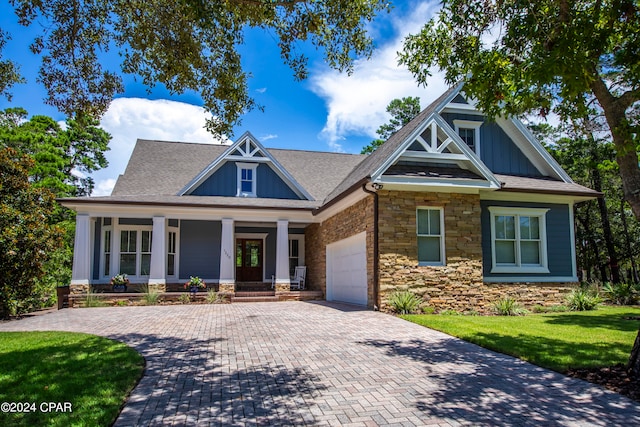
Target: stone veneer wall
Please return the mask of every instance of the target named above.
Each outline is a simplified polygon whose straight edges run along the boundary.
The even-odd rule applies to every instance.
[[[367,197],[319,224],[311,224],[305,231],[305,257],[308,268],[307,279],[309,289],[322,291],[326,295],[326,246],[330,244],[366,231],[367,261],[368,305],[373,307],[373,234],[374,230],[373,223],[373,195]]]
[[[391,293],[397,290],[408,290],[422,297],[427,304],[439,311],[449,309],[463,312],[467,311],[490,312],[492,303],[508,295],[513,297],[525,306],[558,304],[563,302],[565,293],[572,288],[570,284],[548,283],[483,283],[482,264],[480,199],[478,195],[439,193],[393,192],[379,191],[379,240],[380,274],[379,278],[381,310],[389,310],[386,300]],[[446,266],[418,266],[417,256],[416,211],[417,207],[444,207]]]

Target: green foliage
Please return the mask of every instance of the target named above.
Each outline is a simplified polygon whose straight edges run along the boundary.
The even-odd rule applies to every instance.
[[[18,413],[0,412],[0,425],[9,426],[108,426],[114,423],[127,396],[142,375],[145,361],[136,351],[122,343],[104,338],[86,334],[63,332],[0,332],[0,402],[36,402],[36,406],[43,402],[72,402],[72,411],[52,412],[35,411]]]
[[[540,366],[563,372],[570,368],[606,367],[627,362],[630,350],[637,334],[638,322],[634,319],[640,316],[640,308],[604,306],[595,311],[536,314],[524,316],[460,316],[414,315],[402,316],[407,320],[438,330],[490,349],[517,357]]]
[[[38,286],[43,284],[47,264],[51,259],[51,255],[62,246],[62,230],[58,227],[48,224],[46,220],[54,208],[54,197],[48,190],[34,187],[29,181],[28,171],[33,167],[33,161],[26,156],[22,156],[12,148],[0,149],[0,318],[23,313],[31,309],[33,305],[33,299],[39,297],[36,293]]]
[[[205,298],[206,302],[210,304],[218,304],[226,302],[226,298],[225,295],[219,293],[212,289],[209,289]]]
[[[213,116],[208,125],[211,131],[230,134],[240,115],[256,106],[248,91],[250,72],[243,69],[239,47],[243,45],[246,29],[254,28],[273,32],[285,63],[292,68],[295,78],[300,79],[307,77],[307,59],[303,52],[311,45],[324,50],[326,63],[333,68],[350,73],[355,57],[371,55],[372,43],[367,33],[367,25],[377,13],[390,9],[388,3],[381,0],[362,0],[248,1],[238,0],[205,2],[197,0],[170,2],[155,0],[126,2],[106,0],[101,2],[79,1],[72,7],[64,0],[49,0],[36,3],[20,0],[12,2],[20,24],[40,30],[31,46],[32,52],[42,57],[39,79],[48,91],[46,101],[72,117],[97,117],[105,111],[114,95],[124,90],[118,71],[104,68],[101,53],[116,49],[122,57],[121,69],[124,73],[138,75],[146,86],[162,84],[172,93],[198,92],[202,98],[204,106]],[[15,80],[7,78],[7,82],[0,81],[1,89]],[[5,61],[8,66],[16,66],[10,61]],[[42,30],[40,22],[47,22]]]
[[[492,308],[494,312],[498,315],[505,316],[516,316],[528,314],[526,310],[514,299],[510,297],[504,297],[497,301],[492,304]]]
[[[105,301],[98,296],[92,293],[88,293],[90,294],[87,294],[83,304],[83,307],[87,308],[102,307],[107,307],[108,305]]]
[[[380,138],[374,140],[368,145],[361,150],[361,154],[370,154],[388,139],[397,131],[412,120],[416,116],[420,113],[420,97],[405,97],[401,99],[395,99],[390,102],[386,108],[387,113],[391,115],[389,122],[380,126],[376,132]]]
[[[533,313],[557,313],[570,311],[568,307],[564,305],[557,305],[547,306],[537,305],[532,308]]]
[[[607,283],[602,287],[602,291],[607,301],[611,302],[618,305],[632,305],[636,304],[640,295],[640,285],[626,282],[616,284]]]
[[[178,300],[181,304],[190,304],[191,300],[190,295],[189,293],[181,293],[181,294]]]
[[[435,313],[435,308],[430,306],[424,306],[422,309],[423,313],[426,314],[431,314]]]
[[[423,302],[421,298],[412,293],[408,291],[396,291],[389,296],[387,302],[391,307],[395,313],[402,314],[409,314],[415,312]]]
[[[562,117],[584,118],[590,116],[593,109],[599,110],[616,148],[616,160],[619,166],[625,195],[636,216],[640,220],[640,195],[637,191],[640,174],[638,158],[637,104],[640,99],[640,56],[637,51],[640,44],[640,5],[631,1],[554,1],[541,3],[536,0],[451,0],[444,3],[440,13],[426,24],[419,33],[406,37],[399,63],[406,65],[420,83],[426,84],[434,69],[444,70],[448,84],[456,84],[464,79],[466,95],[476,100],[479,108],[491,117],[516,116],[537,112],[544,118],[553,110]]]
[[[566,302],[570,310],[577,311],[584,311],[595,310],[602,301],[596,290],[592,287],[586,286],[582,286],[573,290],[567,295]]]
[[[456,310],[450,309],[445,309],[439,313],[440,315],[449,316],[459,316],[462,314]]]
[[[142,300],[145,305],[157,305],[160,301],[160,295],[158,291],[154,288],[147,285],[143,287],[143,295]]]

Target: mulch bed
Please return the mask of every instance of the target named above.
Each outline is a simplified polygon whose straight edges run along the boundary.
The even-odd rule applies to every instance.
[[[569,376],[585,380],[599,385],[630,398],[640,403],[640,381],[630,378],[624,364],[619,364],[614,366],[609,367],[585,369],[577,369],[569,370],[566,374]]]

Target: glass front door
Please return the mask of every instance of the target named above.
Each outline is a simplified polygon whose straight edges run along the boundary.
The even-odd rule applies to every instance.
[[[236,239],[236,282],[263,282],[263,241],[254,239]]]

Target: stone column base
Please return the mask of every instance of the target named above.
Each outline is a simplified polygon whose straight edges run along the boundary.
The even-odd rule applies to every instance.
[[[222,294],[234,294],[235,292],[235,283],[220,283],[219,286],[219,290],[218,292]]]
[[[286,293],[290,292],[290,283],[276,283],[275,286],[275,290],[276,294],[281,293]]]
[[[69,289],[71,295],[79,295],[88,294],[90,291],[90,285],[88,284],[70,284]]]

